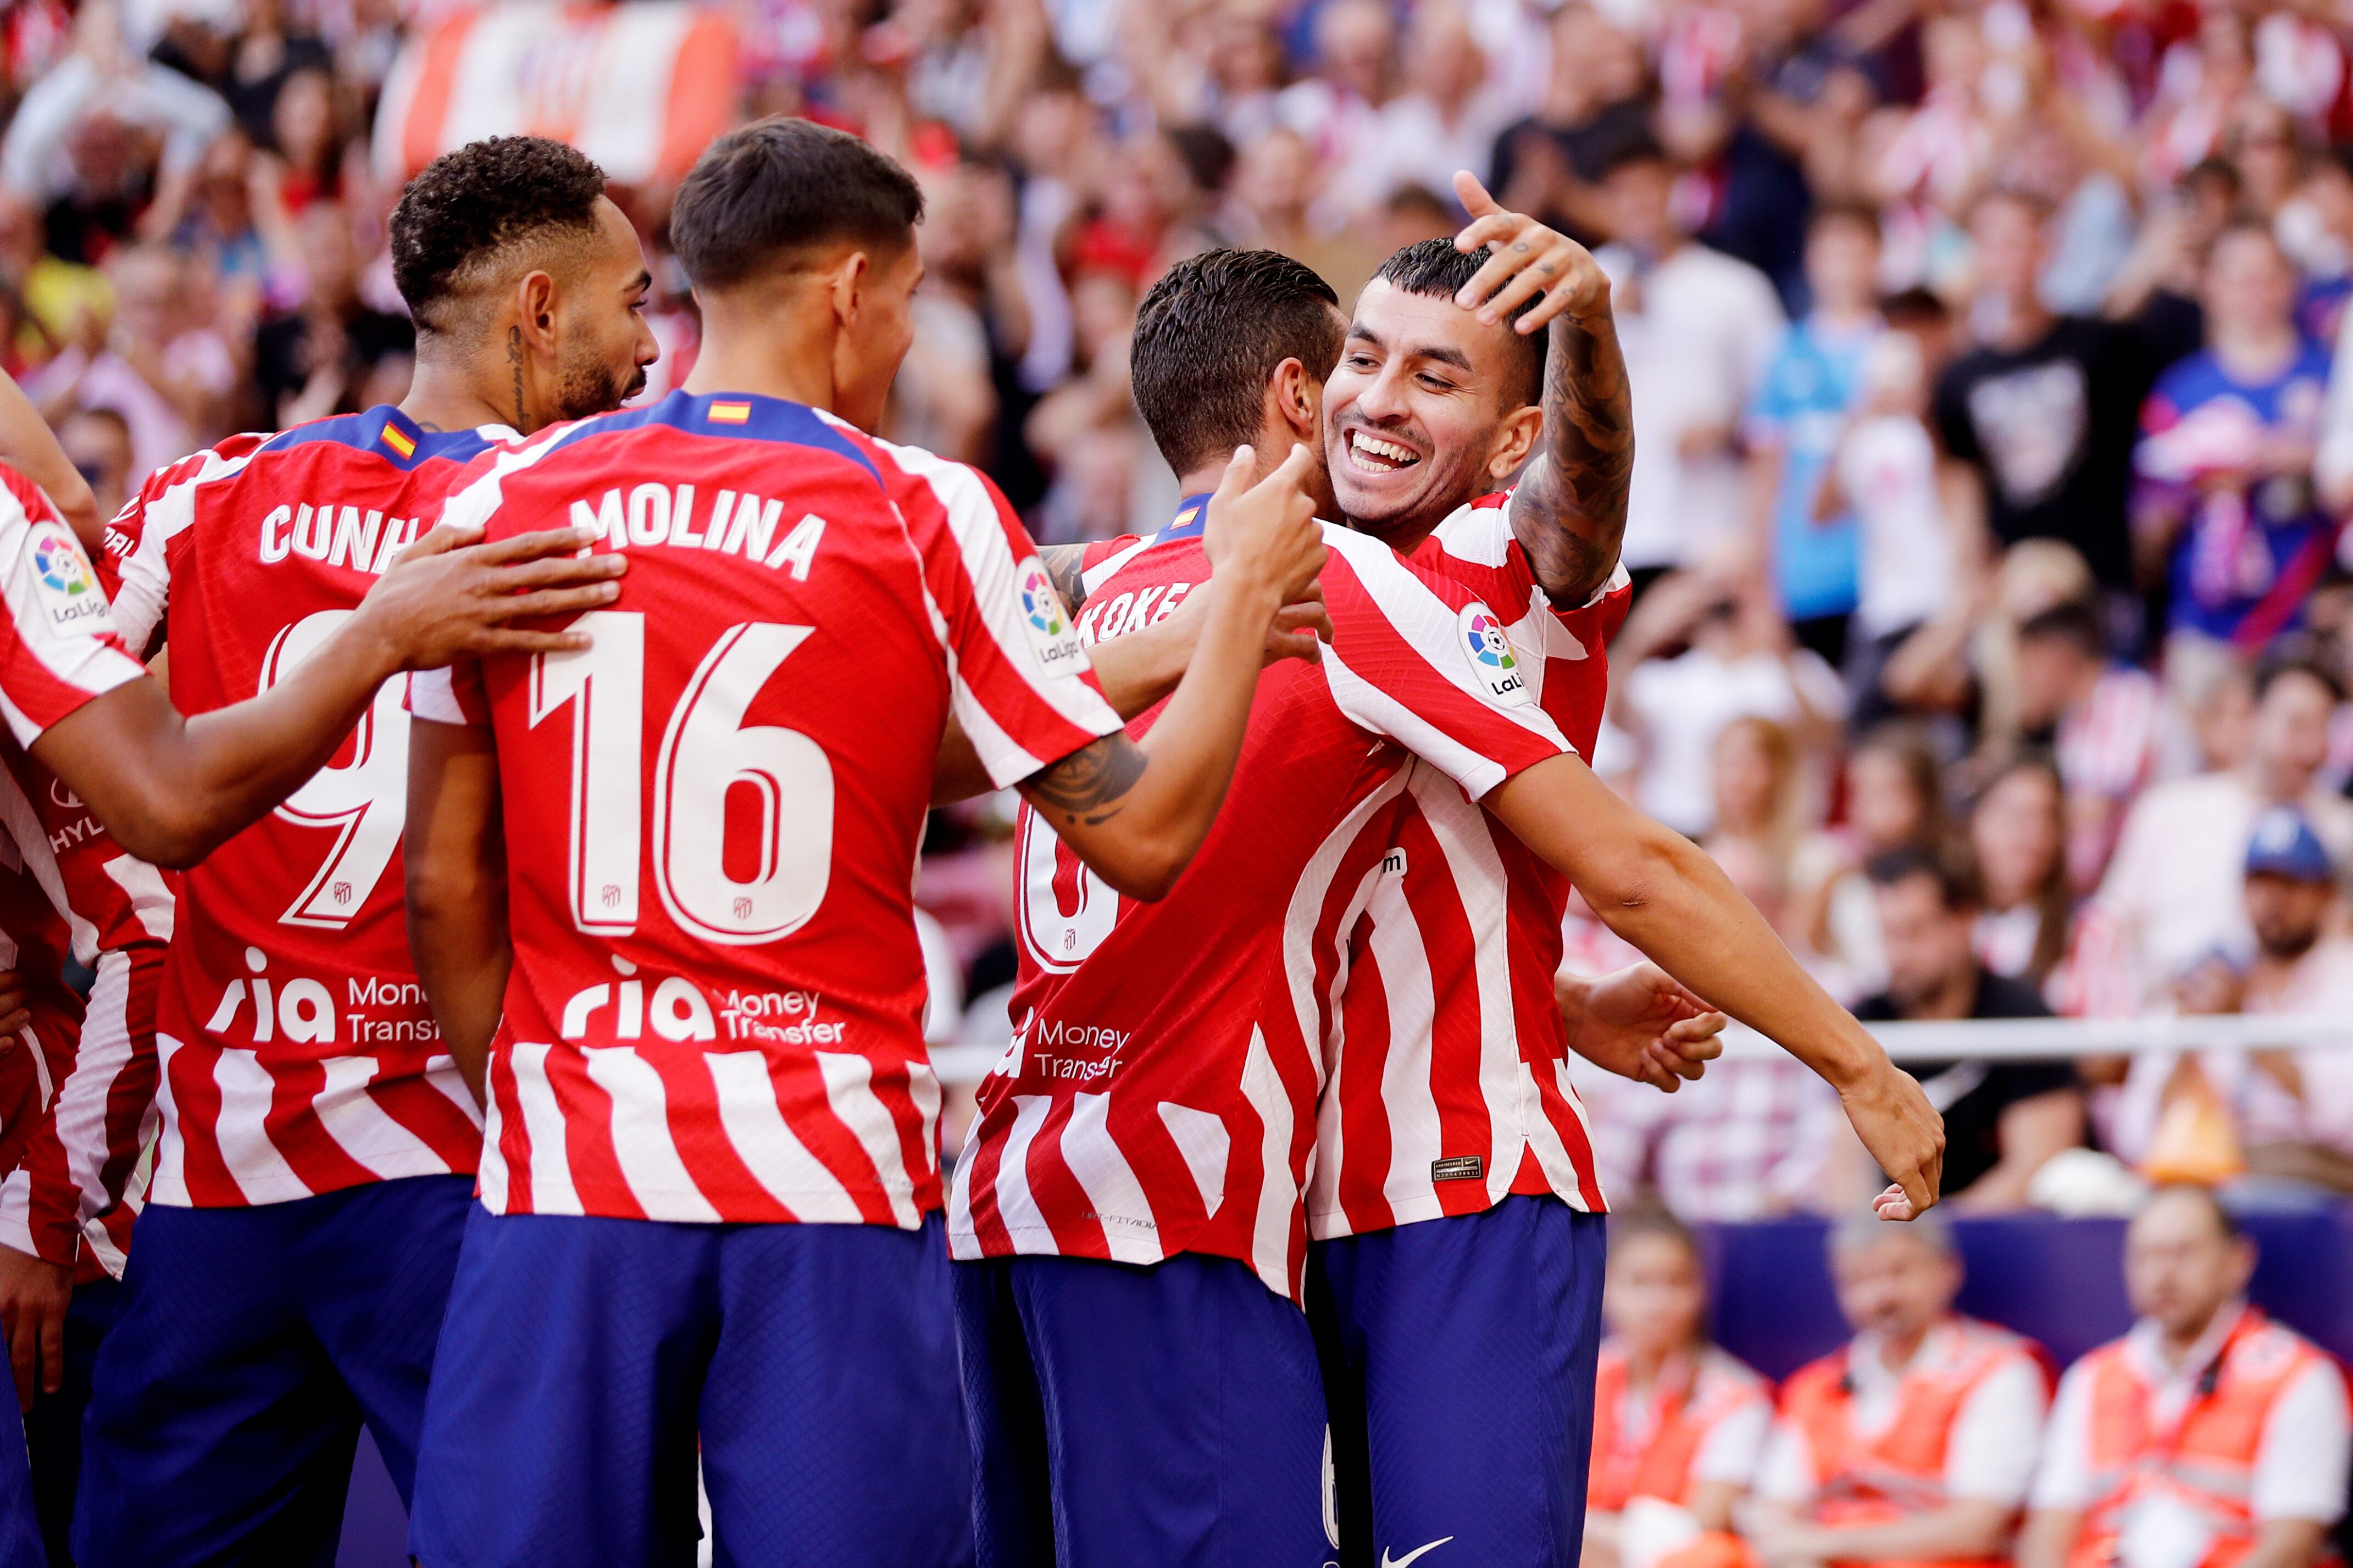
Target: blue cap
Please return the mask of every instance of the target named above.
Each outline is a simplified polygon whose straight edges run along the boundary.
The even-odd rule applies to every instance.
[[[2332,857],[2301,812],[2291,806],[2275,806],[2259,816],[2253,829],[2244,866],[2246,875],[2270,874],[2306,882],[2329,882],[2336,877]]]

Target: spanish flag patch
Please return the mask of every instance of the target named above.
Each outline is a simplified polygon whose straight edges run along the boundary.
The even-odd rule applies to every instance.
[[[404,460],[414,457],[417,447],[416,441],[396,426],[386,424],[382,434],[382,441]]]
[[[743,425],[748,421],[751,409],[749,403],[739,401],[713,402],[709,408],[707,416],[708,421],[714,424]]]

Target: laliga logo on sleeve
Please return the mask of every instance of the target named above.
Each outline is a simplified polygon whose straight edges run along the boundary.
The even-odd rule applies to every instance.
[[[94,633],[112,630],[110,607],[76,539],[52,524],[36,527],[31,539],[31,555],[37,584],[49,624],[58,632],[72,634]]]
[[[1058,675],[1074,673],[1089,667],[1078,637],[1051,579],[1039,558],[1033,554],[1018,563],[1016,573],[1024,628],[1047,673]]]
[[[1458,618],[1459,634],[1474,676],[1488,698],[1498,705],[1509,707],[1524,705],[1534,699],[1504,626],[1483,603],[1474,601],[1462,609]]]

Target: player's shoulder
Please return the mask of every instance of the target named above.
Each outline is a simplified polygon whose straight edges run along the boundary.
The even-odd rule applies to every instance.
[[[1450,611],[1461,611],[1483,604],[1476,589],[1423,557],[1401,555],[1383,540],[1329,521],[1319,524],[1330,553],[1322,580],[1327,603],[1358,598],[1378,605],[1391,619],[1435,600]]]
[[[58,515],[47,494],[28,477],[12,464],[0,459],[0,525],[57,519]]]

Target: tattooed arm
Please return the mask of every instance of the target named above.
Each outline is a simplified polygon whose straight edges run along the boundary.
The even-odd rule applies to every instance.
[[[1513,322],[1518,332],[1548,331],[1539,447],[1510,503],[1512,526],[1544,590],[1556,605],[1581,605],[1606,584],[1617,563],[1625,524],[1633,447],[1630,387],[1611,312],[1609,280],[1583,247],[1524,215],[1504,211],[1470,174],[1457,174],[1454,188],[1474,220],[1455,241],[1466,253],[1486,245],[1493,253],[1456,300],[1492,325],[1538,294],[1543,298]]]
[[[1040,546],[1039,552],[1040,562],[1070,612],[1075,614],[1084,603],[1088,593],[1082,572],[1086,546],[1082,544]]]
[[[1085,863],[1121,893],[1150,900],[1166,895],[1197,851],[1216,816],[1240,755],[1269,627],[1284,604],[1300,596],[1326,554],[1303,481],[1313,454],[1299,447],[1274,473],[1245,493],[1244,483],[1256,460],[1246,447],[1238,452],[1212,502],[1207,541],[1213,574],[1203,589],[1208,612],[1188,667],[1157,721],[1140,742],[1121,732],[1105,736],[1033,774],[1018,786],[1025,797]]]

